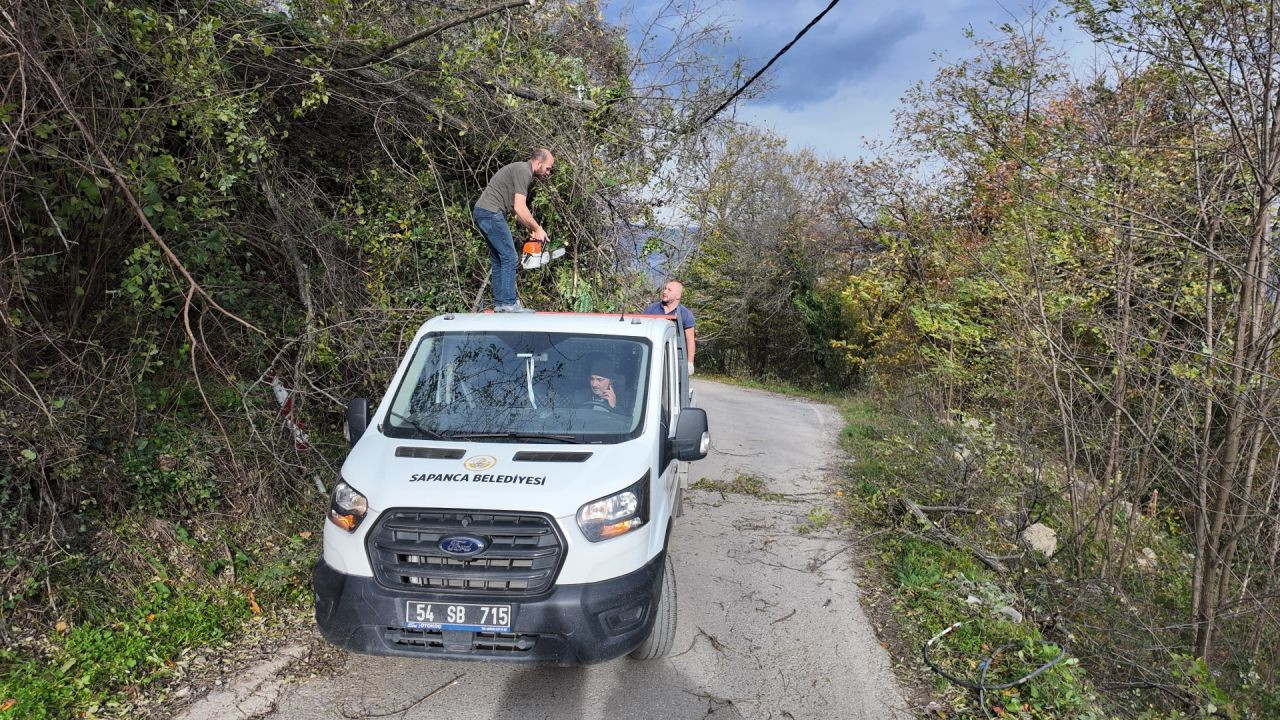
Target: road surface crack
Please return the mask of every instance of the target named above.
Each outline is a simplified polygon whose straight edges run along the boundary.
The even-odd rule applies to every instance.
[[[362,720],[389,717],[395,715],[403,715],[438,693],[456,684],[464,677],[466,673],[460,673],[450,680],[432,690],[417,700],[403,708],[382,713],[352,714],[346,709],[342,709],[342,716],[348,720]]]

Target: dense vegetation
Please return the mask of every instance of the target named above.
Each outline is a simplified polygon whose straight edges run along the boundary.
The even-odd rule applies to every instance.
[[[18,0],[0,11],[0,220],[4,261],[0,280],[0,715],[65,717],[84,711],[124,713],[137,690],[174,673],[181,651],[233,633],[237,622],[305,601],[315,526],[341,458],[341,413],[347,398],[379,391],[416,323],[441,311],[482,308],[488,301],[488,252],[470,217],[470,208],[492,171],[546,144],[558,155],[557,173],[532,196],[534,213],[569,254],[553,267],[520,277],[523,299],[534,307],[586,310],[636,306],[652,292],[652,280],[637,273],[626,224],[645,221],[656,194],[639,195],[672,151],[693,138],[733,75],[713,72],[702,51],[717,29],[659,17],[661,46],[632,50],[594,2],[407,3],[354,0],[162,2],[135,0]],[[272,383],[289,392],[288,417],[305,435],[287,429]]]
[[[487,254],[468,209],[491,171],[545,143],[558,155],[556,174],[534,197],[534,213],[569,250],[566,260],[518,280],[526,304],[580,310],[637,307],[653,287],[637,259],[658,250],[672,255],[700,324],[699,369],[836,390],[877,387],[876,405],[854,402],[849,440],[858,450],[845,496],[863,522],[897,522],[880,549],[907,656],[948,622],[984,619],[989,636],[958,630],[949,662],[976,662],[1008,640],[1029,666],[1065,643],[1073,658],[1030,687],[982,702],[1009,716],[1270,717],[1280,713],[1280,621],[1271,608],[1280,589],[1279,246],[1274,236],[1280,168],[1280,36],[1273,2],[1072,1],[1061,15],[1034,11],[903,99],[896,138],[857,162],[822,160],[758,129],[703,123],[734,83],[706,54],[718,31],[692,8],[635,29],[632,47],[591,1],[423,3],[354,0],[173,2],[17,0],[0,12],[0,226],[5,242],[0,294],[0,716],[63,717],[79,713],[130,715],[133,700],[181,670],[185,648],[219,641],[283,608],[304,606],[315,524],[341,455],[340,413],[348,397],[378,392],[414,324],[439,311],[481,308],[487,299]],[[1076,21],[1109,53],[1107,64],[1077,78],[1045,30]],[[1022,531],[1038,522],[1058,531],[1053,557],[1028,552]],[[652,234],[653,206],[678,199],[685,227]],[[272,382],[285,389],[304,438],[285,427]],[[977,698],[938,687],[957,713],[973,712]],[[1021,624],[986,611],[1020,607]]]
[[[904,515],[900,532],[916,540],[884,546],[905,606],[936,607],[915,637],[919,642],[965,613],[937,598],[962,598],[988,583],[1014,597],[1053,642],[1067,643],[1125,716],[1161,708],[1222,717],[1273,717],[1280,713],[1280,621],[1274,612],[1280,557],[1280,281],[1275,213],[1280,169],[1280,46],[1274,2],[1169,3],[1141,0],[1095,3],[1079,0],[1062,13],[1033,12],[991,40],[976,40],[973,59],[943,66],[934,80],[911,91],[898,110],[898,137],[869,158],[833,172],[800,153],[756,162],[729,142],[710,163],[702,253],[691,267],[700,293],[692,301],[710,335],[700,365],[838,385],[844,377],[878,380],[898,397],[925,399],[931,417],[952,422],[951,429],[873,429],[854,472],[855,505]],[[1079,22],[1108,60],[1077,77],[1045,32],[1064,19]],[[744,197],[717,190],[716,173],[749,163],[765,187]],[[1028,557],[1022,531],[1039,521],[1057,531],[1058,548],[1052,559]],[[1021,711],[1042,718],[1085,712],[1041,703]],[[733,251],[766,227],[750,251]],[[935,509],[916,517],[905,502]]]

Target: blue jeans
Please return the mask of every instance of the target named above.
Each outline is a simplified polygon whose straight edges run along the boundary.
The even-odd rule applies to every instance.
[[[513,305],[517,302],[515,277],[518,259],[509,225],[503,214],[475,207],[472,215],[488,242],[491,261],[491,279],[495,306]]]

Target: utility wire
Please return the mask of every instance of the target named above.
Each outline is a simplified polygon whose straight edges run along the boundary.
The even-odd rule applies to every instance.
[[[706,117],[697,127],[705,126],[738,97],[813,27],[837,4],[840,0],[831,0],[827,7],[815,17],[788,43],[780,50],[758,71],[752,76],[715,110]]]
[[[923,645],[922,652],[924,661],[928,667],[944,678],[956,684],[979,693],[979,704],[986,718],[992,718],[987,705],[986,691],[1007,689],[1021,685],[1033,679],[1066,659],[1066,646],[1058,643],[1059,651],[1057,656],[1030,672],[1011,682],[996,684],[988,684],[986,680],[989,669],[1000,654],[1023,643],[1015,642],[1000,646],[990,656],[980,663],[981,672],[977,683],[950,674],[934,663],[929,654],[929,649],[950,633],[970,621],[962,620],[951,625],[935,635]]]

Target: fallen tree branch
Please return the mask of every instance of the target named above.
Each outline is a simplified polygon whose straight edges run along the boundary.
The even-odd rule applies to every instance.
[[[830,553],[821,559],[812,559],[808,565],[808,570],[811,572],[820,568],[828,562],[839,555],[847,551],[864,545],[869,539],[888,531],[887,529],[880,529],[855,539],[842,547]]]
[[[371,95],[369,88],[384,85],[393,84],[398,94],[393,98],[396,102],[406,103],[422,113],[436,117],[440,124],[461,132],[473,132],[474,130],[469,123],[447,112],[428,97],[395,78],[386,77],[369,68],[358,68],[346,73],[334,73],[333,77],[354,91],[367,96]],[[377,98],[381,102],[385,102],[387,98]]]
[[[918,505],[917,507],[925,513],[953,513],[979,515],[983,514],[983,510],[973,509],[957,506],[934,506]]]
[[[497,79],[484,79],[473,75],[472,80],[483,87],[487,87],[494,91],[502,92],[518,97],[552,106],[560,106],[583,112],[593,112],[599,109],[599,105],[593,101],[579,99],[540,89],[513,85]]]
[[[791,612],[784,616],[770,622],[770,625],[774,625],[787,620],[796,615],[797,611],[795,608]]]
[[[928,517],[922,507],[906,498],[899,498],[898,503],[901,509],[913,516],[925,530],[927,536],[955,548],[968,551],[993,570],[1001,574],[1008,574],[1008,569],[996,556],[949,533],[938,526]]]
[[[533,0],[507,0],[495,5],[479,9],[435,24],[369,54],[346,66],[349,69],[366,66],[385,59],[399,50],[453,27],[505,10],[533,4]]]

